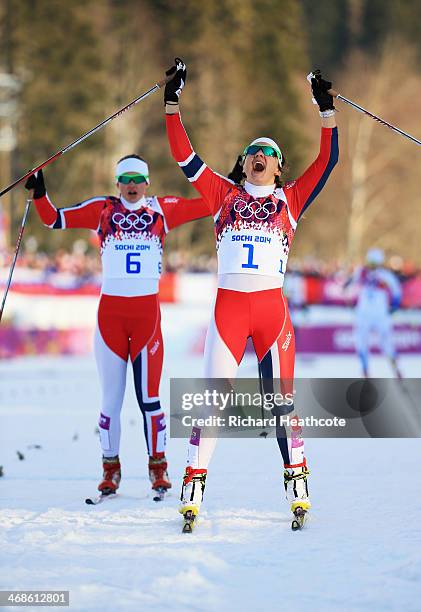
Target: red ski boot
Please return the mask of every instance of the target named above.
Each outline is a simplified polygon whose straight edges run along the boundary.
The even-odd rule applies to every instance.
[[[102,495],[108,495],[112,494],[116,492],[119,486],[121,478],[121,468],[118,456],[108,458],[103,456],[103,478],[102,482],[98,485],[98,489]]]
[[[149,477],[152,484],[152,489],[158,493],[154,498],[154,501],[161,501],[168,489],[172,487],[167,470],[167,461],[164,454],[161,456],[149,457]]]

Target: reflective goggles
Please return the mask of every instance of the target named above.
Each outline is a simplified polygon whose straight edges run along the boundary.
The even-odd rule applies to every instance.
[[[144,175],[138,174],[129,175],[127,174],[124,174],[116,177],[117,182],[127,185],[128,184],[132,181],[136,184],[140,184],[146,182],[148,182],[149,177]]]
[[[281,163],[283,159],[282,153],[277,149],[269,145],[259,144],[253,144],[245,148],[243,155],[254,155],[261,150],[265,156],[270,156],[278,158]]]

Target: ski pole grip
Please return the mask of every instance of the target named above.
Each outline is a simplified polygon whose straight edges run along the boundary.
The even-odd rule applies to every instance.
[[[336,90],[332,89],[328,89],[327,92],[327,93],[335,98],[337,98],[339,94]]]
[[[156,84],[159,88],[161,88],[174,78],[175,74],[175,71],[174,74],[167,76]]]

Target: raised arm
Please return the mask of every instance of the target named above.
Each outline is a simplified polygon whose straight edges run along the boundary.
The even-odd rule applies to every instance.
[[[50,199],[46,191],[42,170],[35,175],[31,175],[25,185],[25,186],[32,194],[37,211],[44,225],[51,229],[83,228],[88,229],[97,230],[99,225],[100,216],[106,201],[106,197],[99,197],[86,200],[70,207],[57,209]]]
[[[164,96],[167,133],[172,155],[177,162],[188,179],[201,195],[209,207],[210,211],[214,215],[218,212],[228,189],[232,187],[232,183],[211,170],[194,151],[181,120],[179,106],[179,97],[186,81],[186,67],[182,61],[176,58],[176,65],[167,73],[174,72],[174,77],[166,86]]]
[[[167,232],[181,225],[197,219],[206,217],[210,215],[209,206],[203,198],[196,198],[190,199],[174,196],[167,196],[160,198],[159,196],[158,201],[161,208],[165,223],[165,230]]]
[[[294,218],[298,221],[305,211],[321,191],[338,160],[339,155],[338,138],[338,131],[336,126],[335,113],[332,96],[326,92],[332,87],[332,83],[324,80],[318,71],[315,78],[311,79],[312,92],[315,100],[319,107],[319,112],[321,119],[321,134],[319,154],[315,160],[297,180],[286,185],[286,189],[293,188],[291,193],[287,192],[291,212]]]

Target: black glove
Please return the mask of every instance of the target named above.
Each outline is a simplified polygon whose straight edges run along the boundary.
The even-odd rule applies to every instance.
[[[164,94],[164,104],[179,104],[179,97],[186,81],[187,71],[186,66],[180,58],[175,58],[175,65],[165,72],[167,76],[174,75],[171,81],[166,84]]]
[[[315,99],[319,107],[320,111],[330,110],[334,110],[333,97],[326,91],[332,87],[332,83],[323,79],[320,70],[313,70],[313,78],[311,78],[311,82],[312,92]]]
[[[46,195],[46,191],[42,169],[40,169],[36,174],[32,174],[27,180],[24,186],[27,190],[34,190],[34,196],[33,194],[34,199],[38,199]]]

